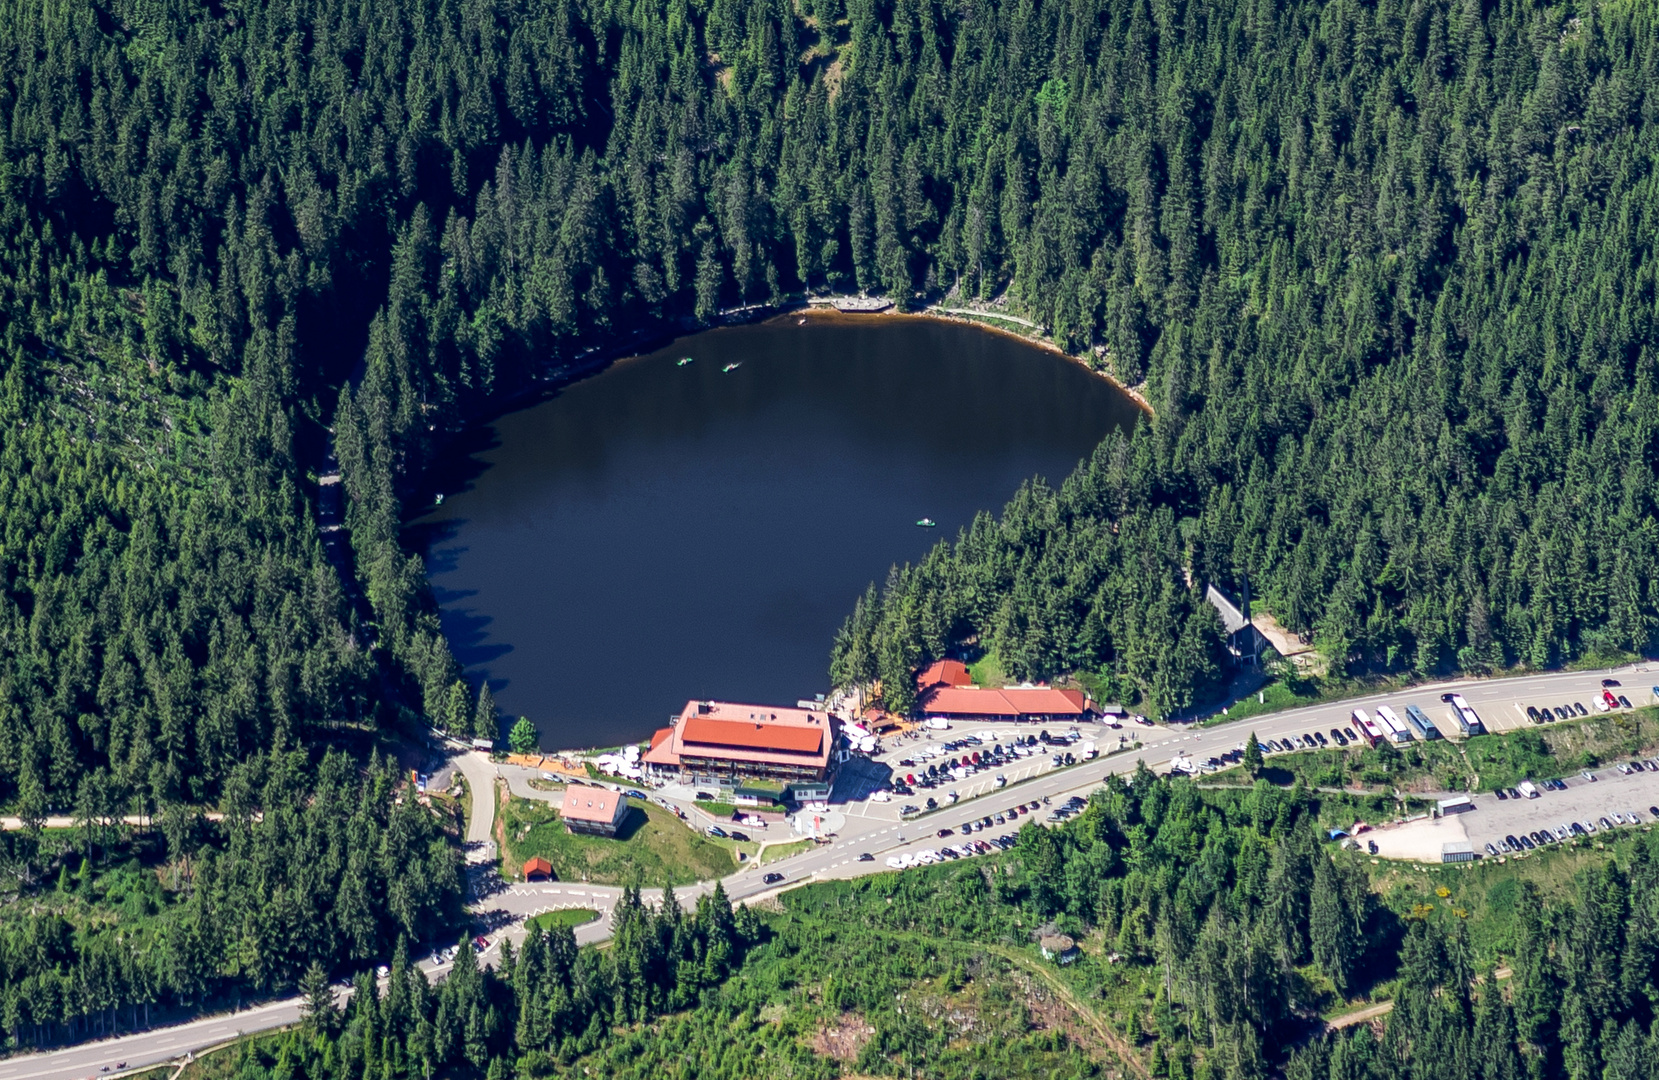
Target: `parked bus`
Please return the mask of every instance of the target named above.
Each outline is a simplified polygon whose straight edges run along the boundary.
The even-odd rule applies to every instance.
[[[1453,706],[1453,717],[1459,724],[1465,736],[1470,736],[1483,734],[1485,730],[1481,720],[1461,694],[1453,693],[1444,698]]]
[[[1406,710],[1407,719],[1416,730],[1419,736],[1426,741],[1430,741],[1442,738],[1442,735],[1427,715],[1421,709],[1414,705],[1407,705]]]
[[[1365,709],[1355,709],[1352,714],[1353,720],[1371,746],[1375,747],[1386,737],[1382,729]]]
[[[1378,708],[1377,713],[1386,727],[1386,733],[1390,740],[1396,743],[1405,743],[1413,740],[1412,731],[1391,707],[1385,705]]]

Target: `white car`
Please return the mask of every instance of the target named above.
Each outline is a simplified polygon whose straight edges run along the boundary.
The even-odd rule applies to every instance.
[[[897,869],[902,868],[903,863],[900,857],[896,856],[890,856],[885,860],[887,865],[891,868]]]
[[[892,795],[888,790],[883,789],[871,792],[868,798],[870,802],[884,803],[890,801]]]

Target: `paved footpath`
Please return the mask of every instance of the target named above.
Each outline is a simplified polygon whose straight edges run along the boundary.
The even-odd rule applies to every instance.
[[[957,786],[962,800],[912,820],[900,820],[901,801],[845,804],[846,825],[833,841],[763,868],[750,865],[722,880],[732,901],[755,900],[807,882],[889,871],[884,858],[952,843],[935,835],[971,817],[994,816],[1018,803],[1089,793],[1107,774],[1132,772],[1141,760],[1163,772],[1177,755],[1199,761],[1242,744],[1252,730],[1261,739],[1288,737],[1345,724],[1354,708],[1389,704],[1403,714],[1405,704],[1419,704],[1444,731],[1452,730],[1439,694],[1457,689],[1494,731],[1518,726],[1516,704],[1554,705],[1599,698],[1601,679],[1611,674],[1623,680],[1621,691],[1638,706],[1654,702],[1651,685],[1659,681],[1659,664],[1643,663],[1615,671],[1564,672],[1489,680],[1460,680],[1297,709],[1198,729],[1126,728],[1143,740],[1142,748],[1056,769],[1045,752],[1004,770],[1009,783],[1000,789],[983,773]],[[46,1053],[19,1056],[0,1062],[0,1080],[85,1080],[98,1077],[100,1069],[124,1061],[128,1071],[206,1049],[235,1036],[292,1024],[299,1018],[299,998],[289,998],[245,1010]],[[497,955],[502,937],[521,939],[526,917],[556,907],[590,907],[606,916],[577,930],[577,941],[587,944],[609,935],[609,914],[621,890],[610,887],[568,883],[509,886],[476,902],[476,910],[504,912],[505,922],[491,931],[485,961]],[[467,826],[468,858],[481,872],[490,855],[496,767],[480,754],[464,752],[455,760],[471,787],[474,810]],[[688,908],[711,883],[700,883],[675,892]],[[900,743],[882,756],[891,759],[916,753],[917,746]],[[986,837],[1016,830],[1022,820],[986,830]],[[444,976],[448,965],[420,964],[433,978]],[[762,874],[775,871],[786,875],[782,884],[763,882]],[[650,904],[661,898],[658,890],[646,890],[642,897]],[[940,738],[957,737],[978,729],[969,725]],[[1098,740],[1103,749],[1111,746],[1116,731]]]

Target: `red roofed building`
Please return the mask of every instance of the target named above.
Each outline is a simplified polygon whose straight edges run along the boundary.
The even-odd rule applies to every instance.
[[[965,664],[959,660],[936,660],[917,675],[917,686],[921,694],[937,687],[966,687],[972,685],[972,679]]]
[[[956,686],[941,686],[925,693],[917,710],[926,715],[961,721],[1019,721],[1048,722],[1085,719],[1092,711],[1092,704],[1082,691],[1044,686],[993,689]]]
[[[676,773],[686,780],[762,778],[786,781],[824,781],[830,777],[836,734],[831,716],[825,711],[746,704],[690,701],[672,726],[657,731],[641,761],[655,771]]]
[[[618,792],[594,786],[573,783],[567,787],[559,808],[566,825],[570,832],[615,837],[628,812],[628,800]]]
[[[544,881],[549,880],[553,877],[554,871],[552,864],[546,859],[536,855],[523,864],[523,876],[526,881]]]

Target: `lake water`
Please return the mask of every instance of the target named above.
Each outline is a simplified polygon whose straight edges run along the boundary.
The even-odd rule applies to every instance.
[[[535,721],[546,749],[611,745],[647,736],[692,698],[787,705],[825,691],[832,636],[868,583],[957,533],[981,509],[998,510],[1023,480],[1039,474],[1056,485],[1115,427],[1134,423],[1139,411],[1125,394],[1073,362],[1001,334],[934,320],[888,316],[792,315],[761,324],[702,332],[647,356],[629,359],[471,434],[433,470],[446,501],[415,524],[452,648],[474,682],[486,677],[503,711]]]

